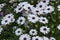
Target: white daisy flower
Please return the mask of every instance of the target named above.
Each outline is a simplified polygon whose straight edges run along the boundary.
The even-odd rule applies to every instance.
[[[53,37],[50,37],[50,40],[57,40]]]
[[[44,10],[40,10],[40,13],[37,15],[44,14]]]
[[[5,25],[15,21],[14,16],[14,15],[10,13],[11,14],[8,14],[4,17],[3,18],[1,22],[2,25]]]
[[[12,18],[11,17],[10,22],[15,22],[15,20],[16,19]]]
[[[18,7],[13,10],[17,13],[22,11],[24,9],[22,7]]]
[[[44,4],[49,4],[50,0],[41,0],[41,2],[46,3]]]
[[[7,14],[5,17],[4,16],[2,20],[9,18],[7,19],[10,20],[10,22],[14,22],[15,21],[14,16],[14,15],[10,13],[11,14]]]
[[[60,10],[60,5],[57,6],[58,10],[59,12]]]
[[[21,2],[17,5],[20,7],[22,7],[26,5],[27,4],[29,3],[27,2]]]
[[[60,11],[60,9],[57,10]]]
[[[49,40],[49,38],[44,36],[43,35],[43,40]]]
[[[31,5],[27,2],[23,2],[17,5],[19,6],[16,7],[22,7],[24,10],[29,11],[33,8],[33,5]]]
[[[48,23],[48,21],[46,17],[40,17],[39,19],[39,23],[40,22],[44,24]]]
[[[2,4],[0,4],[0,8],[3,8],[4,7],[4,3]]]
[[[60,8],[60,5],[58,5],[57,8]]]
[[[33,23],[36,23],[38,21],[39,17],[37,15],[29,14],[28,16],[28,20]]]
[[[31,35],[37,35],[37,30],[35,29],[31,29],[29,33]]]
[[[15,32],[16,35],[18,36],[22,34],[22,29],[20,28],[18,28]]]
[[[60,30],[60,23],[57,27],[58,30]]]
[[[47,5],[41,2],[37,4],[36,7],[40,9],[40,10],[45,8]]]
[[[21,24],[21,25],[25,23],[25,18],[23,17],[19,17],[17,21],[17,24]]]
[[[44,14],[44,12],[43,14],[44,10],[40,10],[40,8],[36,8],[38,7],[34,8],[33,8],[32,12],[31,10],[32,14],[39,15]]]
[[[48,34],[50,32],[50,28],[45,27],[47,26],[43,26],[40,28],[40,32],[42,32],[44,34]]]
[[[3,25],[6,25],[10,23],[10,19],[8,18],[4,19],[1,21],[2,26]]]
[[[23,7],[23,8],[28,11],[31,11],[33,9],[33,5],[27,4]]]
[[[20,40],[31,40],[30,36],[28,34],[24,34],[20,36],[19,39]]]
[[[10,18],[8,19],[14,18],[14,16],[11,12],[10,14],[8,14],[2,19]]]
[[[13,10],[17,13],[23,11],[23,7],[26,5],[28,5],[28,2],[22,2],[18,4],[17,8],[16,8]]]
[[[0,4],[0,12],[4,6],[4,2],[3,4]]]
[[[0,35],[3,29],[0,25]]]
[[[38,36],[34,36],[36,37],[32,37],[32,40],[43,40],[43,38]]]
[[[41,10],[38,8],[34,8],[32,11],[32,13],[36,15],[37,13],[39,15],[43,13],[43,10]]]
[[[52,12],[53,10],[54,12],[54,7],[52,6],[46,6],[44,10],[45,13],[47,14]]]

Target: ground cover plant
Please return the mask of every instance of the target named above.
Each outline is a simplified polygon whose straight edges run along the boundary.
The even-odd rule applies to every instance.
[[[0,40],[60,40],[60,0],[0,0]]]

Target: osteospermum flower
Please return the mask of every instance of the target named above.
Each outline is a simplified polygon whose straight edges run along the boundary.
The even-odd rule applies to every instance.
[[[7,17],[6,19],[2,19],[1,24],[1,25],[5,25],[10,24],[10,21]]]
[[[16,7],[14,11],[16,11],[16,13],[21,12],[24,10],[27,10],[28,12],[29,8],[33,7],[29,4],[27,3],[29,2],[21,2],[23,3],[19,3],[17,7]]]
[[[32,36],[32,40],[43,40],[43,38],[38,36],[34,36],[33,38]]]
[[[46,6],[44,10],[44,11],[46,14],[50,13],[54,11],[54,7],[52,6]]]
[[[3,8],[4,4],[5,3],[1,4],[0,3],[0,8]]]
[[[45,4],[49,4],[50,0],[41,0],[41,2],[43,2]]]
[[[11,12],[10,14],[8,14],[3,18],[10,18],[8,19],[14,18],[14,16]]]
[[[44,9],[47,5],[42,2],[39,3],[35,6],[41,10]]]
[[[31,29],[29,33],[31,35],[37,35],[37,30],[35,29]]]
[[[50,37],[50,40],[57,40],[53,37]]]
[[[4,2],[3,4],[0,4],[0,12],[4,6]]]
[[[57,6],[58,10],[59,12],[60,10],[60,5]]]
[[[43,26],[40,28],[40,32],[42,32],[44,34],[48,34],[50,32],[50,28],[45,27],[47,26]]]
[[[45,17],[39,17],[39,22],[43,23],[44,24],[48,23],[48,19]]]
[[[11,21],[9,22],[14,22],[15,21],[14,16],[11,12],[10,14],[8,14],[4,17],[2,18],[5,19],[7,18]]]
[[[18,28],[15,32],[16,35],[18,36],[22,34],[22,29],[20,28]]]
[[[22,8],[25,9],[27,11],[31,11],[33,7],[33,5],[27,4]]]
[[[23,3],[19,3],[18,6],[13,10],[17,13],[22,11],[24,6],[29,3],[27,2],[21,2]]]
[[[14,22],[15,20],[16,19],[12,18],[11,17],[10,22]]]
[[[16,6],[18,7],[13,10],[17,13],[22,11],[24,9],[22,7]]]
[[[3,18],[1,22],[2,25],[10,24],[10,23],[15,21],[14,16],[13,14],[8,14],[4,17]]]
[[[28,16],[28,20],[33,23],[36,23],[38,21],[39,17],[37,15],[29,14]]]
[[[43,14],[43,10],[40,10],[40,8],[33,8],[32,13],[36,15],[38,15]]]
[[[25,23],[25,18],[23,17],[19,17],[17,20],[17,24],[21,24],[21,25]]]
[[[27,2],[21,2],[17,5],[20,7],[23,7],[27,4],[29,3]]]
[[[30,36],[28,34],[24,34],[20,36],[19,39],[20,40],[31,40]]]

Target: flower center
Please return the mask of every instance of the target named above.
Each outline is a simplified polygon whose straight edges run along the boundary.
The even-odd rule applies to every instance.
[[[42,30],[46,31],[48,29],[45,28]]]
[[[45,3],[47,1],[44,0],[43,2]]]
[[[24,6],[23,4],[22,7]]]
[[[17,32],[20,33],[20,31]]]
[[[41,8],[42,6],[43,5],[38,6]]]
[[[24,40],[27,40],[25,37]]]
[[[21,10],[21,8],[18,9]]]
[[[32,17],[32,19],[35,19],[35,17]]]
[[[37,9],[36,12],[39,12]]]
[[[45,19],[41,19],[44,21],[45,21]]]
[[[30,9],[30,7],[27,8]]]
[[[19,21],[22,22],[22,20]]]
[[[7,20],[4,21],[7,22]]]
[[[39,40],[37,38],[34,40]]]
[[[50,8],[46,9],[49,10],[50,10]]]
[[[7,17],[10,18],[10,16]]]
[[[35,33],[33,30],[32,33]]]
[[[54,40],[53,38],[52,40]]]

